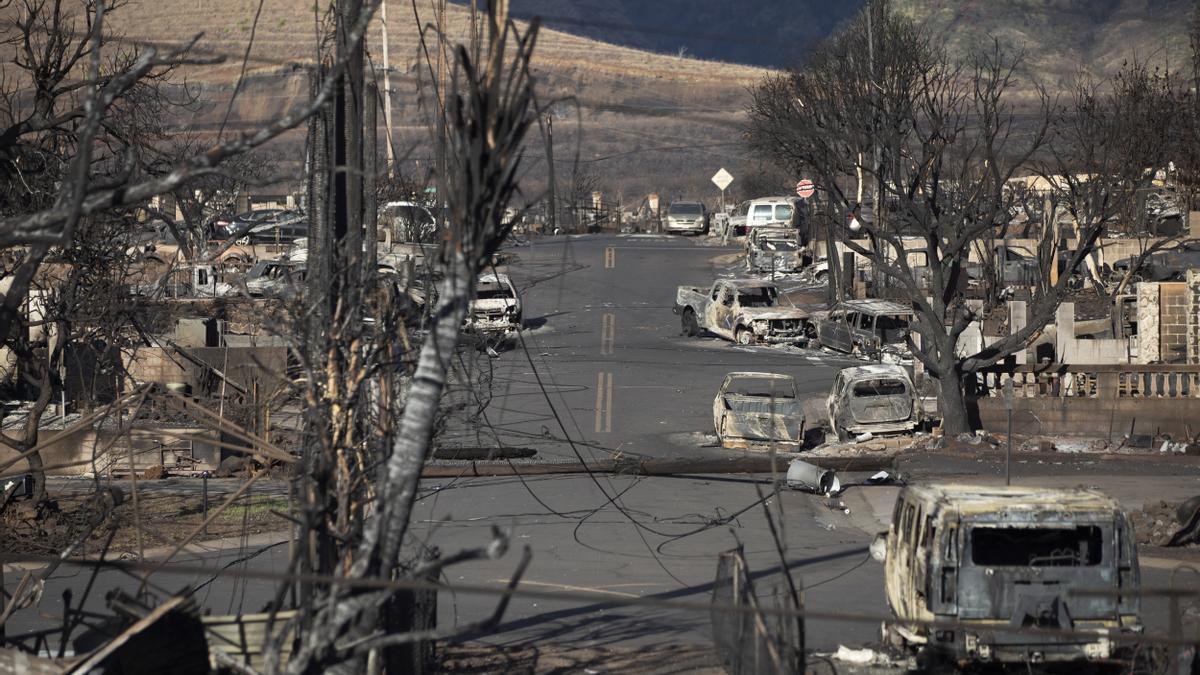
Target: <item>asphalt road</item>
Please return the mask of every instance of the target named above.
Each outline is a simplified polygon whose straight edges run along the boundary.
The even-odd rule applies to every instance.
[[[444,442],[448,445],[533,447],[543,459],[594,458],[620,453],[656,457],[735,456],[742,453],[716,447],[712,436],[712,400],[724,376],[731,371],[768,371],[794,375],[803,397],[824,397],[838,368],[853,362],[821,351],[737,346],[715,337],[685,338],[673,308],[677,285],[710,285],[715,277],[736,273],[713,261],[738,249],[714,247],[692,238],[636,236],[551,237],[505,251],[513,258],[508,271],[521,293],[526,324],[521,340],[494,359],[480,353],[461,362],[459,372],[483,373],[492,386],[483,414],[476,414],[481,402],[459,389],[463,406]],[[533,588],[594,591],[620,598],[674,599],[705,602],[711,598],[718,554],[742,544],[764,600],[783,582],[782,567],[752,480],[730,477],[648,479],[564,476],[524,479],[466,479],[425,483],[415,534],[445,552],[484,544],[490,524],[513,532],[513,547],[530,545],[534,557],[523,584]],[[866,558],[870,537],[818,497],[790,491],[771,507],[783,520],[784,559],[813,606],[883,613],[881,567]],[[708,613],[638,609],[601,603],[515,599],[500,631],[484,639],[507,644],[550,639],[585,646],[616,644],[647,646],[674,643],[709,644],[713,633]],[[878,636],[878,624],[824,622],[809,627],[809,647],[832,650],[838,643],[871,641]],[[515,554],[505,559],[457,566],[449,579],[500,584],[513,572]],[[466,622],[488,614],[495,599],[461,595],[441,607],[442,622]]]
[[[823,351],[738,346],[714,337],[688,338],[681,335],[680,320],[672,311],[678,285],[707,285],[730,270],[711,261],[738,249],[707,246],[692,238],[637,235],[545,238],[533,245],[506,250],[515,260],[508,270],[522,296],[526,327],[520,340],[494,360],[479,352],[464,358],[458,379],[485,377],[489,386],[454,390],[464,407],[443,442],[448,445],[533,447],[542,458],[574,458],[577,451],[588,456],[606,456],[616,452],[655,457],[727,456],[730,452],[711,447],[713,397],[727,372],[755,370],[793,374],[804,398],[826,395],[838,368],[854,362]],[[487,404],[478,416],[480,390]],[[810,418],[809,427],[821,422]]]
[[[821,497],[790,491],[766,501],[784,547],[778,551],[758,492],[767,482],[736,476],[653,478],[570,475],[424,480],[412,526],[413,546],[436,547],[443,555],[488,544],[492,525],[509,534],[510,549],[497,559],[463,563],[447,569],[445,581],[504,587],[526,545],[533,555],[522,588],[596,593],[597,601],[515,597],[498,632],[473,638],[500,644],[555,642],[578,646],[710,645],[714,630],[710,613],[626,605],[639,599],[709,602],[720,552],[742,545],[761,601],[771,604],[788,568],[795,576],[811,609],[885,615],[882,567],[866,556],[874,524]],[[824,397],[838,368],[853,362],[820,351],[738,347],[717,338],[685,339],[671,309],[678,284],[705,285],[730,271],[712,260],[731,251],[680,238],[596,236],[548,238],[506,251],[515,256],[509,270],[522,293],[527,327],[518,343],[495,358],[467,349],[459,359],[449,397],[458,407],[447,424],[446,445],[534,447],[541,459],[608,457],[620,452],[656,457],[737,456],[712,444],[712,399],[724,375],[734,370],[764,370],[795,375],[804,397]],[[69,588],[77,599],[90,580],[87,573],[62,568],[47,583],[42,607],[18,613],[8,624],[9,634],[54,626],[61,621],[62,593]],[[274,593],[272,584],[219,578],[195,596],[212,613],[260,611]],[[280,571],[286,568],[286,544],[262,550],[263,542],[247,541],[185,556],[182,561]],[[879,634],[875,622],[810,621],[806,645],[821,651],[873,642]],[[439,613],[442,626],[475,622],[491,614],[496,597],[459,593],[441,595]],[[995,462],[936,460],[911,461],[905,468],[916,476],[996,474]],[[116,571],[99,576],[87,608],[102,613],[104,592],[117,587],[135,591],[138,581]],[[160,575],[154,580],[162,594],[209,577]],[[1023,464],[1014,473],[1019,477],[1079,470]],[[1144,583],[1166,583],[1166,571],[1145,570]],[[1163,613],[1153,607],[1147,623],[1163,625]],[[3,583],[11,591],[20,576],[10,570]],[[1113,472],[1093,462],[1087,473]]]

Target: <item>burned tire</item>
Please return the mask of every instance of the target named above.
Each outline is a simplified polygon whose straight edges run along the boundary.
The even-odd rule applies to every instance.
[[[682,317],[682,329],[685,336],[690,337],[697,337],[700,333],[700,328],[694,311],[690,308],[684,310]]]
[[[808,337],[810,341],[818,338],[817,330],[815,324],[810,322],[806,322],[803,326],[804,337]]]
[[[751,345],[754,341],[754,335],[751,330],[744,328],[739,328],[735,334],[735,340],[738,345]]]

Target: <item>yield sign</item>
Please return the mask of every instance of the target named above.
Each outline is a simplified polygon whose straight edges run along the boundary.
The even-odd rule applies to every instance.
[[[720,190],[724,191],[732,182],[734,178],[726,169],[722,168],[711,178],[712,181]]]

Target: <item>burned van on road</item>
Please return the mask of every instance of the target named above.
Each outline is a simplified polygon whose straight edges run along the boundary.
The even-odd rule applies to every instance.
[[[910,485],[899,493],[886,539],[885,578],[887,601],[896,620],[884,629],[889,641],[935,658],[1003,662],[1054,662],[1111,659],[1118,645],[1108,634],[1141,632],[1138,597],[1139,571],[1135,538],[1130,523],[1117,502],[1097,491],[958,485]]]

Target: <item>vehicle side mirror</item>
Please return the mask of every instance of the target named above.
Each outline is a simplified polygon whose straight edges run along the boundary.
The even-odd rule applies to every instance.
[[[869,553],[871,558],[877,562],[882,563],[886,560],[887,542],[887,532],[885,531],[876,534],[869,547]]]

